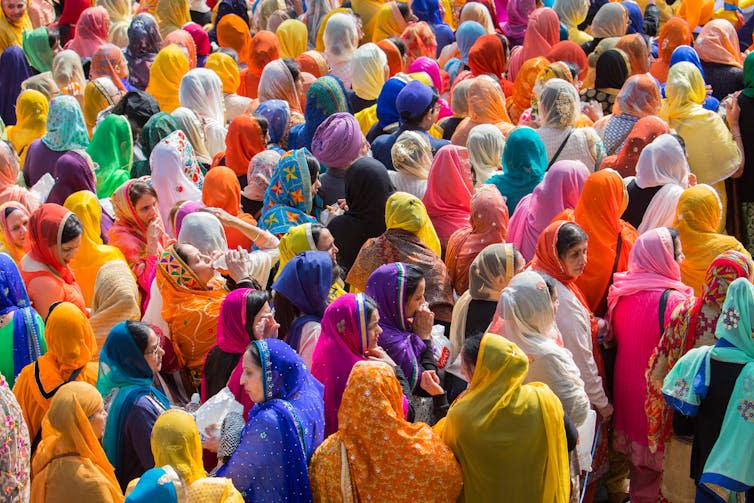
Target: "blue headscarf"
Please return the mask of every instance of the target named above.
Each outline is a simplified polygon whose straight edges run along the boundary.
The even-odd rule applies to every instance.
[[[411,10],[418,19],[431,25],[438,24],[443,22],[438,2],[438,0],[411,0]]]
[[[349,101],[342,83],[336,76],[328,75],[317,79],[306,92],[306,105],[304,113],[305,122],[292,127],[289,136],[289,148],[306,148],[311,149],[312,140],[317,129],[329,116],[339,112],[351,113]]]
[[[27,62],[23,49],[16,45],[12,45],[5,49],[0,56],[0,68],[4,69],[0,81],[0,116],[6,126],[16,125],[16,102],[18,97],[22,90],[21,85],[22,82],[33,75],[32,69]]]
[[[286,340],[291,347],[298,350],[303,325],[309,321],[321,321],[326,305],[332,280],[332,259],[327,252],[319,251],[307,251],[296,256],[287,263],[272,286],[274,291],[284,296],[302,312],[302,316],[296,319],[286,335]]]
[[[159,501],[161,503],[178,503],[179,499],[177,486],[181,486],[182,482],[174,468],[170,466],[166,466],[161,468],[153,468],[147,471],[139,478],[138,482],[131,492],[125,499],[125,503],[150,503]]]
[[[626,34],[635,34],[633,33],[643,34],[644,30],[644,18],[640,6],[632,1],[625,1],[620,4],[625,8],[628,15],[629,23]]]
[[[262,102],[253,114],[266,118],[269,124],[268,131],[270,142],[280,147],[287,147],[287,135],[290,116],[290,108],[287,102],[279,99],[275,99]]]
[[[240,444],[227,463],[219,469],[216,476],[230,478],[235,486],[243,495],[245,500],[257,503],[288,502],[311,502],[312,498],[307,467],[312,455],[324,439],[324,415],[323,386],[311,374],[298,354],[283,341],[275,339],[251,341],[258,351],[261,363],[263,389],[265,400],[254,405],[249,414],[249,419],[242,433]]]
[[[443,23],[432,25],[433,32],[434,31],[437,44],[436,57],[439,57],[443,49],[447,46],[454,42],[454,34],[452,30],[448,25]]]
[[[687,45],[682,45],[673,50],[670,61],[670,67],[681,62],[689,62],[698,68],[701,74],[703,79],[705,78],[704,71],[699,57],[695,49]],[[703,108],[715,112],[718,110],[720,104],[719,100],[710,95],[706,96],[703,104]],[[660,87],[662,96],[664,99],[666,84],[663,83]]]
[[[13,359],[13,374],[6,377],[11,387],[16,378],[23,368],[46,352],[46,344],[43,338],[44,326],[37,312],[33,309],[21,276],[15,263],[11,257],[4,253],[0,253],[0,316],[13,312],[13,339],[12,343]]]
[[[122,466],[122,451],[126,419],[132,407],[143,396],[151,394],[166,410],[170,405],[166,396],[159,390],[153,387],[153,373],[145,360],[143,352],[138,346],[124,321],[114,326],[108,335],[99,356],[99,373],[97,383],[97,389],[104,398],[113,390],[118,389],[117,393],[112,401],[108,414],[103,443],[104,449],[113,467],[117,470]]]
[[[495,185],[505,198],[509,213],[512,214],[521,199],[532,192],[536,185],[541,182],[548,167],[548,161],[546,147],[533,128],[526,127],[519,127],[514,130],[507,140],[502,160],[504,173],[493,175],[486,183]]]
[[[288,151],[280,159],[271,177],[269,185],[265,191],[263,206],[258,225],[262,229],[267,230],[279,237],[288,232],[289,228],[304,223],[313,223],[317,221],[309,213],[312,209],[312,182],[305,154],[309,152],[306,148]]]
[[[386,127],[399,121],[400,117],[395,104],[397,96],[403,88],[407,85],[406,81],[398,77],[392,77],[386,81],[377,99],[376,108],[376,112],[378,119],[378,127],[385,129]]]
[[[456,40],[459,51],[461,55],[461,59],[464,64],[468,64],[468,58],[470,50],[478,38],[486,34],[486,30],[480,23],[473,21],[464,21],[459,27],[456,33]]]

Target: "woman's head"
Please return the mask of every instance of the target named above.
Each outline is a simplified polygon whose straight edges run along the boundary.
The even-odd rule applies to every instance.
[[[479,336],[469,337],[464,341],[461,353],[461,371],[462,375],[467,382],[471,383],[476,365],[481,346],[482,337],[480,334]]]
[[[578,277],[583,273],[587,263],[588,236],[577,224],[568,222],[561,225],[557,233],[556,247],[563,271],[570,277]]]
[[[148,324],[136,321],[125,321],[126,328],[144,357],[144,359],[152,372],[160,372],[162,365],[162,358],[165,353],[164,349],[160,346],[160,338],[156,333]]]
[[[539,95],[539,109],[544,127],[565,128],[573,126],[578,115],[580,99],[575,87],[566,81],[561,79],[556,78],[547,81]]]
[[[4,15],[11,23],[18,23],[22,18],[26,12],[27,8],[27,0],[2,0],[1,4]]]
[[[78,250],[81,244],[81,237],[83,233],[83,227],[80,221],[75,214],[71,214],[65,221],[60,236],[60,253],[62,262],[66,264],[70,263],[75,257]]]
[[[20,248],[24,247],[28,243],[29,213],[24,209],[18,206],[7,205],[3,211],[5,224],[6,238],[15,246]]]
[[[155,189],[145,181],[137,180],[131,182],[128,188],[128,197],[135,214],[138,218],[140,222],[145,228],[152,222],[159,218],[158,198]]]
[[[412,318],[416,312],[422,305],[426,303],[425,297],[426,283],[424,272],[419,266],[411,264],[404,264],[406,273],[405,299],[405,304],[404,311],[407,318]]]
[[[202,254],[197,248],[189,244],[175,244],[174,248],[177,255],[193,272],[201,283],[206,286],[215,274],[215,270],[212,264],[212,259],[207,255]]]
[[[74,381],[61,386],[50,402],[50,407],[46,416],[50,426],[61,435],[58,441],[86,450],[78,454],[82,456],[88,452],[94,454],[91,449],[97,449],[99,441],[103,435],[107,418],[107,413],[104,406],[102,397],[94,386],[86,382]],[[87,423],[91,430],[91,434],[87,429]]]
[[[245,315],[246,323],[245,327],[250,339],[254,339],[257,335],[254,329],[266,317],[273,314],[269,304],[270,296],[268,292],[264,290],[251,290],[245,297]]]
[[[312,239],[316,246],[316,250],[327,252],[335,264],[336,257],[339,250],[337,247],[333,236],[329,229],[318,223],[311,224],[311,231]]]

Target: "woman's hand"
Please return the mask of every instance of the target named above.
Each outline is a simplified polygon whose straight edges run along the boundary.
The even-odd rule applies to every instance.
[[[229,213],[222,208],[207,208],[208,211],[215,216],[219,220],[221,224],[225,226],[229,226],[233,227],[239,219]]]
[[[594,122],[595,122],[603,118],[604,115],[601,104],[595,100],[591,100],[587,103],[582,103],[582,112],[590,118]]]
[[[220,441],[219,431],[221,430],[217,424],[206,427],[204,433],[204,437],[201,443],[203,448],[211,452],[217,453]]]
[[[248,252],[239,248],[236,250],[231,250],[226,253],[226,266],[230,277],[237,283],[249,277],[249,272],[248,268],[249,256]]]
[[[420,385],[422,389],[432,396],[436,396],[441,395],[445,393],[444,389],[441,387],[439,378],[435,371],[427,371],[425,370],[422,374]]]
[[[149,223],[146,234],[147,242],[147,255],[152,256],[157,256],[162,252],[161,239],[164,232],[161,223],[159,219],[155,219]]]
[[[598,411],[601,416],[603,420],[607,421],[613,414],[614,410],[613,406],[609,403],[605,406],[605,407],[598,410]]]
[[[397,365],[384,350],[384,349],[378,346],[372,349],[367,349],[364,353],[370,360],[375,361],[380,361],[387,364],[392,368],[393,368]]]
[[[412,326],[414,332],[423,340],[427,340],[431,339],[431,334],[434,321],[434,315],[426,303],[419,307],[413,317]]]
[[[276,338],[278,333],[279,325],[274,318],[273,313],[270,312],[262,316],[259,322],[254,327],[254,336],[256,340]]]

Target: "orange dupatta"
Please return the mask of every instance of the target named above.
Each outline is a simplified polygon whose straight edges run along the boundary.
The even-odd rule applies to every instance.
[[[252,225],[256,225],[256,220],[250,215],[241,211],[241,188],[237,176],[229,167],[219,166],[210,170],[205,177],[202,193],[202,202],[208,207],[220,208]],[[228,244],[228,248],[232,250],[238,247],[248,250],[252,247],[253,241],[236,228],[224,226]]]

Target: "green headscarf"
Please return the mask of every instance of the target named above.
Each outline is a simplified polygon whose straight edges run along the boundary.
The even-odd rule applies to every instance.
[[[744,95],[750,98],[754,98],[754,52],[750,52],[747,56],[744,61],[743,72],[744,90],[742,91]]]
[[[130,178],[131,167],[133,159],[133,142],[129,121],[121,115],[109,114],[96,128],[92,140],[86,151],[99,166],[96,173],[97,195],[100,199],[110,197],[117,188]]]
[[[23,32],[23,50],[30,65],[40,73],[51,71],[52,68],[53,54],[49,44],[49,36],[47,28],[43,26],[33,30],[27,30]]]
[[[151,117],[142,128],[139,139],[142,152],[146,159],[134,162],[131,174],[132,179],[150,175],[151,171],[149,160],[152,151],[159,142],[173,132],[179,130],[179,126],[175,119],[168,113],[164,112],[159,112]]]

